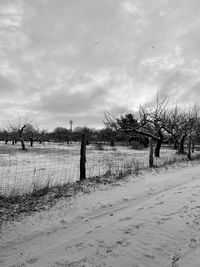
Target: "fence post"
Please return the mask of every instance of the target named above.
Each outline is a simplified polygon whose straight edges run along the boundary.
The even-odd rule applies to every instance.
[[[85,167],[86,159],[86,134],[83,133],[81,139],[81,144],[80,159],[80,180],[82,180],[86,179],[86,171]]]
[[[149,147],[150,145],[149,152],[149,167],[152,168],[153,166],[153,145],[152,138],[149,138]]]

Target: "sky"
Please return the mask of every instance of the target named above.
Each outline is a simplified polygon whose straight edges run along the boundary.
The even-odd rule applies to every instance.
[[[69,128],[69,122],[72,118],[74,126],[103,127],[104,112],[108,111],[114,114],[119,114],[137,110],[139,105],[154,105],[157,93],[160,99],[167,97],[169,102],[185,105],[198,104],[200,100],[200,0],[68,0],[0,0],[0,128],[5,128],[8,124],[15,123],[19,118],[28,120],[40,127],[49,130],[59,126]]]

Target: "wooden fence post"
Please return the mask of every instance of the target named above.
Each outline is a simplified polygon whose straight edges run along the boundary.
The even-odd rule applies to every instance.
[[[86,179],[86,170],[85,166],[86,160],[86,134],[83,133],[81,139],[81,143],[80,158],[80,180],[82,180]]]
[[[149,138],[149,147],[150,145],[149,152],[149,167],[152,168],[153,166],[153,145],[152,138]]]

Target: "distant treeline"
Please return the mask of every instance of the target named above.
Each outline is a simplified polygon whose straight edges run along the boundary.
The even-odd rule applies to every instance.
[[[194,151],[195,145],[200,143],[200,107],[196,105],[192,107],[175,106],[175,107],[170,106],[166,99],[160,102],[157,99],[157,103],[152,107],[140,106],[138,110],[132,113],[128,113],[124,115],[114,116],[109,113],[105,113],[105,118],[104,122],[105,126],[103,129],[97,129],[85,127],[77,127],[73,129],[73,131],[63,127],[57,127],[51,132],[34,127],[31,123],[22,123],[20,122],[16,125],[9,125],[9,127],[0,131],[0,140],[5,142],[6,144],[10,141],[14,146],[17,142],[21,142],[22,149],[25,149],[25,142],[30,142],[30,146],[33,146],[34,142],[44,143],[45,142],[80,142],[82,133],[86,134],[86,140],[87,144],[94,143],[107,143],[113,146],[117,143],[121,143],[131,145],[135,148],[148,147],[149,142],[155,146],[154,150],[156,158],[160,156],[160,149],[163,144],[169,144],[181,154],[186,153],[184,149],[187,144],[189,153]]]
[[[97,129],[85,127],[77,127],[72,131],[66,128],[62,127],[56,127],[53,131],[49,132],[35,127],[31,124],[25,124],[22,126],[16,127],[12,127],[8,130],[0,130],[0,140],[6,143],[10,142],[14,145],[19,142],[23,143],[26,142],[30,142],[30,146],[33,146],[34,142],[42,143],[45,142],[64,142],[68,143],[73,142],[81,142],[81,134],[85,133],[87,138],[87,144],[100,142],[110,144],[108,145],[114,146],[116,142],[119,143],[130,145],[136,144],[144,147],[148,147],[148,138],[142,136],[138,134],[128,134],[119,132],[115,130],[110,127],[106,127],[101,129]]]

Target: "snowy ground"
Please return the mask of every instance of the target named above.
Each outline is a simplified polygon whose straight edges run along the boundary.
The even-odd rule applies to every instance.
[[[0,192],[9,194],[14,189],[16,193],[20,193],[31,190],[34,184],[42,185],[49,181],[53,184],[61,184],[75,181],[79,179],[80,151],[80,144],[75,144],[67,145],[66,143],[60,144],[52,143],[43,145],[34,144],[34,148],[30,148],[27,143],[28,150],[24,152],[20,149],[20,144],[14,146],[1,143],[0,146]],[[101,176],[108,172],[116,174],[121,171],[127,168],[133,169],[137,167],[143,168],[148,166],[149,149],[139,150],[135,150],[130,147],[124,146],[117,146],[113,148],[105,145],[103,150],[98,150],[95,145],[89,145],[87,147],[86,160],[86,173],[87,177]],[[157,166],[174,159],[173,158],[180,159],[187,156],[175,155],[175,151],[166,148],[162,148],[161,153],[161,158],[154,159]]]
[[[200,261],[200,165],[196,163],[190,163],[186,166],[182,163],[174,168],[150,171],[136,178],[131,177],[115,186],[101,186],[88,195],[80,194],[76,199],[62,200],[58,202],[56,206],[49,211],[37,213],[19,222],[9,224],[3,229],[0,248],[0,267],[22,267],[30,266],[39,267],[90,266],[95,267],[99,266],[126,267],[165,267],[169,266],[176,267],[199,267]]]

